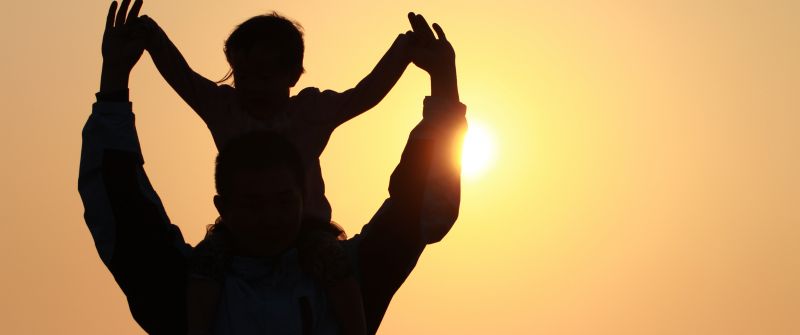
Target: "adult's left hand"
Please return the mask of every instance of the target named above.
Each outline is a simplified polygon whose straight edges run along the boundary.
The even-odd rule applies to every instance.
[[[103,70],[103,78],[101,82],[101,90],[127,88],[127,80],[132,69],[141,57],[146,46],[147,38],[138,20],[138,14],[143,4],[143,0],[135,0],[129,12],[128,11],[131,0],[123,0],[119,8],[116,1],[111,4],[108,13],[102,42]],[[123,79],[125,87],[115,87],[122,86]]]

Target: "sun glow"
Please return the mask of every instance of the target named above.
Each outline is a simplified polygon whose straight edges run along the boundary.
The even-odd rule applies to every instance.
[[[463,176],[473,178],[482,174],[490,165],[493,159],[493,143],[490,134],[481,123],[470,121],[468,130],[465,136],[461,159]]]

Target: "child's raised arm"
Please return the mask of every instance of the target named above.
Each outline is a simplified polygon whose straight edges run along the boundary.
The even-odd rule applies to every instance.
[[[215,101],[219,88],[216,83],[204,77],[192,70],[188,63],[177,48],[153,19],[143,15],[140,19],[147,30],[150,38],[146,48],[160,74],[187,104],[207,122],[209,117],[213,117],[214,108],[209,108]]]
[[[329,120],[336,125],[341,124],[361,114],[377,105],[388,93],[395,85],[409,64],[410,62],[407,52],[407,46],[409,38],[406,34],[399,34],[396,39],[371,72],[364,78],[353,88],[348,91],[349,96],[337,110],[333,112],[333,115],[320,115],[321,119]]]

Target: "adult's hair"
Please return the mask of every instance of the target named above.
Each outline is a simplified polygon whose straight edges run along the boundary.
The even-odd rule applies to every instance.
[[[304,46],[302,28],[300,24],[280,15],[276,11],[272,13],[256,16],[245,21],[236,27],[225,42],[224,51],[231,68],[235,66],[232,61],[234,52],[247,52],[259,43],[265,43],[271,48],[279,52],[279,66],[286,69],[290,73],[300,74],[304,72],[303,64]],[[220,82],[224,82],[233,76],[232,68]]]

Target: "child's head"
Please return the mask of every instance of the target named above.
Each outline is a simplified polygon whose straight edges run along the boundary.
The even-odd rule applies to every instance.
[[[302,160],[293,145],[280,135],[268,132],[255,132],[233,139],[223,147],[217,158],[215,177],[217,195],[213,198],[222,222],[230,234],[233,248],[242,254],[254,256],[265,256],[278,253],[294,244],[301,232],[304,188],[304,177]]]
[[[266,98],[279,98],[285,95],[288,99],[288,90],[295,85],[300,76],[304,72],[303,65],[304,43],[300,25],[274,12],[270,14],[256,16],[247,20],[238,26],[226,40],[224,49],[226,57],[232,69],[226,80],[232,75],[234,80],[234,85],[246,95],[258,95],[262,96],[266,93]]]

